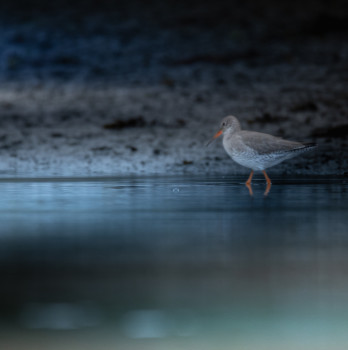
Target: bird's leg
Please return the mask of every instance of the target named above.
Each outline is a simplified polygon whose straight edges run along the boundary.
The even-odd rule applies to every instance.
[[[251,179],[252,181],[254,171],[252,170],[248,179],[245,184],[249,191],[250,196],[254,195],[253,194],[253,193],[251,185]]]
[[[246,180],[246,185],[250,185],[253,177],[254,171],[252,170],[247,181]]]
[[[269,193],[271,188],[271,184],[272,184],[270,179],[264,169],[263,171],[262,171],[264,175],[267,182],[266,190],[265,190],[264,194],[266,197]]]

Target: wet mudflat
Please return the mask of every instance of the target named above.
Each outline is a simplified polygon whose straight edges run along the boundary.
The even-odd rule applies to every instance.
[[[345,349],[348,342],[346,327],[348,323],[348,181],[344,178],[275,178],[268,198],[263,196],[265,184],[262,178],[256,178],[253,183],[254,196],[250,197],[242,177],[183,177],[86,178],[1,178],[0,183],[0,266],[1,276],[0,301],[0,348],[21,349],[205,349]]]

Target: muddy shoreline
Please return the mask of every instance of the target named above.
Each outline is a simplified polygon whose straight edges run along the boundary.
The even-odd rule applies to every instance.
[[[216,130],[221,119],[230,114],[237,116],[244,128],[269,133],[286,138],[320,144],[316,151],[283,163],[270,170],[274,174],[342,175],[347,173],[348,93],[348,21],[343,2],[285,2],[281,4],[271,1],[255,4],[250,1],[239,4],[225,1],[191,2],[128,1],[115,4],[110,1],[69,3],[63,0],[53,7],[36,0],[33,7],[17,0],[13,5],[3,5],[0,17],[1,36],[0,97],[0,152],[2,173],[69,176],[73,175],[178,174],[243,174],[249,171],[230,161],[219,141],[207,149],[204,144]]]

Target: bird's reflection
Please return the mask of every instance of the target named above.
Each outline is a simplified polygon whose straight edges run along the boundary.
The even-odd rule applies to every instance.
[[[253,196],[253,193],[251,181],[247,181],[245,184],[245,185],[247,188],[249,192],[249,195],[252,196]],[[265,188],[264,196],[268,196],[268,195],[270,192],[272,184],[270,181],[267,181],[266,190]]]

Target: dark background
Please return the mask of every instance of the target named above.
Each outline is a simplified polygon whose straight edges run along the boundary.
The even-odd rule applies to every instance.
[[[3,34],[3,60],[2,79],[13,80],[29,78],[70,80],[76,78],[106,80],[124,84],[137,83],[150,84],[161,83],[162,74],[179,66],[187,66],[194,72],[198,68],[210,71],[210,65],[225,66],[228,80],[230,67],[241,62],[251,69],[261,66],[265,69],[278,64],[312,64],[331,69],[346,60],[344,48],[348,33],[346,1],[220,1],[123,1],[56,1],[51,3],[46,1],[17,1],[1,4],[1,18]],[[222,77],[215,77],[221,79],[217,83],[223,84]]]

